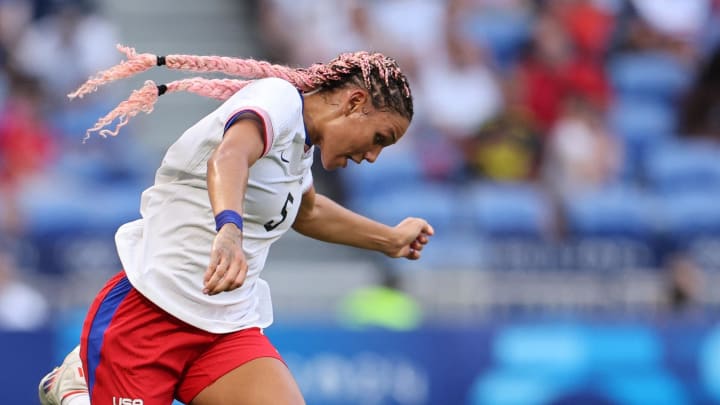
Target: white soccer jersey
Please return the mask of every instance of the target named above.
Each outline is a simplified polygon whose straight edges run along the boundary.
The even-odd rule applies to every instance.
[[[155,184],[143,192],[141,202],[142,219],[125,224],[119,228],[115,238],[119,255],[129,280],[138,291],[169,313],[187,323],[212,333],[225,333],[252,327],[268,327],[273,320],[269,286],[259,276],[272,243],[287,231],[295,220],[303,193],[312,185],[311,167],[314,148],[305,151],[305,131],[302,113],[302,99],[295,87],[283,79],[269,78],[255,81],[239,91],[214,111],[185,132],[168,150],[156,175]],[[207,161],[222,139],[227,126],[236,115],[248,110],[253,111],[263,118],[265,129],[265,149],[261,158],[251,167],[244,205],[243,249],[249,265],[246,281],[240,289],[211,296],[203,294],[203,275],[209,263],[211,248],[216,232],[207,186]]]

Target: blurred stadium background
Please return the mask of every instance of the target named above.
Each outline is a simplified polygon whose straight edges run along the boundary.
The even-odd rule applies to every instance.
[[[140,192],[149,185],[166,146],[218,103],[190,95],[174,94],[160,101],[151,117],[138,117],[117,138],[82,141],[85,129],[148,78],[164,83],[184,75],[157,69],[70,104],[64,96],[95,71],[121,61],[115,43],[133,46],[140,52],[238,55],[298,66],[331,59],[340,51],[364,49],[381,51],[396,58],[412,80],[417,116],[402,143],[387,150],[376,164],[333,173],[315,172],[318,189],[362,213],[391,224],[409,214],[427,218],[438,231],[419,262],[399,261],[289,235],[275,247],[264,274],[273,288],[276,324],[267,331],[292,368],[310,405],[720,404],[720,172],[720,0],[202,0],[1,0],[0,9],[0,350],[7,365],[0,373],[3,404],[35,404],[35,383],[76,344],[87,305],[105,280],[120,268],[112,239],[117,226],[136,217]]]

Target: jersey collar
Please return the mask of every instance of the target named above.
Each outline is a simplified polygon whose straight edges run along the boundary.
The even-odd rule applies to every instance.
[[[307,148],[308,149],[313,146],[313,144],[309,136],[307,128],[303,117],[303,123],[305,134],[305,144]],[[301,111],[304,111],[304,98],[302,93],[299,89],[298,92],[300,96],[301,102],[301,107],[302,107]]]

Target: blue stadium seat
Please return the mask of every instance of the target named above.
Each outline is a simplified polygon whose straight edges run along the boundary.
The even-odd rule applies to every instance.
[[[140,186],[133,185],[88,189],[83,188],[76,182],[55,179],[24,189],[21,195],[20,209],[29,233],[33,235],[46,235],[56,233],[69,233],[90,230],[108,231],[111,235],[117,227],[128,221],[139,218]]]
[[[610,237],[619,238],[624,237],[648,241],[652,239],[658,227],[656,215],[657,209],[655,199],[650,195],[635,187],[624,185],[618,185],[611,188],[582,193],[566,197],[564,201],[567,226],[572,236],[579,237]]]
[[[426,270],[441,271],[447,269],[478,270],[486,268],[487,257],[486,247],[482,240],[477,238],[477,234],[467,231],[450,231],[450,233],[440,230],[432,237],[429,244],[423,249],[421,259],[417,261],[401,260],[386,258],[385,263],[388,267],[403,271],[415,271],[419,269]]]
[[[720,235],[713,236],[711,235],[704,235],[693,238],[688,241],[683,246],[689,255],[699,267],[706,270],[720,273]]]
[[[626,97],[616,101],[609,110],[607,120],[612,132],[618,136],[625,148],[625,166],[623,171],[626,177],[637,178],[641,172],[642,164],[648,150],[658,144],[666,141],[675,132],[676,124],[676,116],[673,108],[667,104],[646,98]]]
[[[361,167],[349,162],[348,167],[340,172],[348,199],[361,198],[393,191],[396,187],[412,186],[419,186],[425,178],[421,161],[410,145],[403,148],[399,145],[392,148],[386,148],[374,164],[363,163]]]
[[[389,260],[387,265],[400,269],[421,267],[431,269],[454,268],[477,268],[481,262],[481,243],[467,222],[463,220],[461,200],[456,189],[450,185],[419,183],[405,185],[383,193],[374,193],[350,201],[349,206],[358,212],[369,217],[389,225],[395,225],[408,216],[424,218],[433,226],[435,233],[430,244],[424,249],[422,260],[418,262]]]
[[[720,237],[720,188],[713,189],[700,189],[693,191],[670,193],[659,197],[659,205],[663,228],[666,234],[673,240],[681,245],[695,238],[711,235]]]
[[[627,97],[616,100],[612,106],[608,117],[611,128],[624,139],[633,144],[640,144],[653,143],[664,140],[671,134],[675,133],[676,119],[674,109],[668,105],[651,99]]]
[[[645,161],[644,170],[649,186],[656,192],[665,193],[674,193],[686,191],[715,189],[720,188],[720,149],[716,144],[700,141],[685,141],[676,139],[661,143],[649,150]]]
[[[113,237],[118,227],[124,223],[140,217],[139,210],[140,195],[136,185],[123,187],[116,185],[110,187],[90,189],[83,188],[81,183],[73,182],[66,179],[55,178],[50,181],[28,187],[21,194],[20,214],[25,222],[28,240],[36,251],[41,252],[31,264],[39,271],[49,274],[58,274],[88,271],[115,271],[120,268]]]
[[[508,66],[517,59],[522,47],[528,39],[530,35],[529,15],[517,12],[497,10],[495,11],[486,11],[474,14],[467,19],[465,28],[469,36],[482,47],[489,50],[497,63],[502,67]]]
[[[385,192],[377,192],[367,193],[361,197],[352,198],[348,205],[355,210],[381,222],[391,225],[396,224],[408,216],[414,216],[424,218],[435,227],[438,232],[452,231],[463,225],[459,216],[457,191],[451,186],[440,184],[415,183],[411,182],[404,184],[400,183]]]
[[[640,53],[627,53],[616,56],[608,62],[608,73],[612,84],[619,96],[638,96],[655,98],[662,101],[673,101],[690,83],[691,75],[676,58],[666,53],[656,52],[644,52]]]
[[[521,183],[505,184],[492,184],[478,183],[468,188],[467,194],[463,199],[463,205],[461,209],[475,227],[477,232],[482,235],[497,237],[516,237],[541,238],[545,235],[552,220],[552,207],[546,195],[538,188],[530,184]]]
[[[78,223],[84,224],[88,220],[87,211],[92,210],[93,198],[83,198],[88,194],[83,192],[82,188],[77,181],[53,177],[41,182],[26,184],[20,195],[20,209],[29,233],[34,234],[44,234],[76,227]]]

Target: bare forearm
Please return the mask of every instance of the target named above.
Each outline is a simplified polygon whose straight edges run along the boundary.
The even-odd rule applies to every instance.
[[[306,236],[323,241],[383,252],[387,252],[399,243],[393,240],[394,233],[393,228],[365,217],[343,207],[325,196],[316,194],[312,211],[298,217],[293,226],[296,231]]]
[[[263,147],[261,132],[262,128],[253,120],[240,120],[229,128],[222,142],[214,152],[208,161],[207,176],[208,191],[214,214],[227,210],[232,210],[242,214],[243,210],[243,205],[249,174],[249,169],[262,153]]]
[[[232,210],[242,214],[244,197],[247,183],[249,170],[247,161],[243,159],[233,159],[232,156],[226,156],[220,155],[213,158],[208,164],[208,191],[214,215],[224,210]]]

